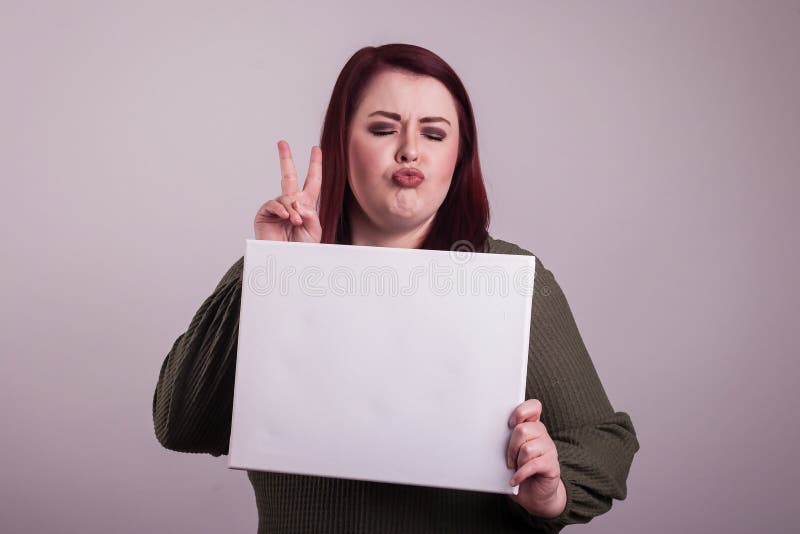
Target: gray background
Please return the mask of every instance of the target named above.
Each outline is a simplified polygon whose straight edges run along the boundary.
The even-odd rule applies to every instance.
[[[642,445],[629,474],[629,497],[576,532],[790,532],[798,484],[796,394],[798,382],[798,216],[790,204],[797,200],[800,148],[800,2],[467,2],[341,2],[291,7],[289,2],[162,2],[2,2],[0,9],[0,161],[3,245],[2,314],[0,530],[4,532],[254,532],[258,518],[246,473],[226,469],[226,459],[162,450],[154,436],[150,412],[153,389],[163,357],[228,267],[242,254],[257,206],[280,193],[276,140],[288,139],[303,177],[337,73],[359,47],[398,41],[419,44],[439,53],[460,74],[472,97],[479,130],[480,152],[493,210],[491,234],[529,248],[556,274],[614,407],[631,415]]]

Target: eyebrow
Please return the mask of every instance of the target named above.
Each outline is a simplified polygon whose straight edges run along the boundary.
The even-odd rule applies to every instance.
[[[372,113],[367,116],[370,117],[376,115],[381,115],[394,120],[400,122],[401,118],[399,114],[386,111],[379,110]],[[424,123],[441,122],[445,122],[449,125],[452,126],[450,122],[446,119],[442,117],[424,117],[419,120],[419,122]]]

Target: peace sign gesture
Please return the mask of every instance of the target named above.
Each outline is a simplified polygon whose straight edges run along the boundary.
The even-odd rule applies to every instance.
[[[316,207],[321,187],[322,173],[322,150],[317,146],[312,147],[308,172],[302,190],[298,188],[297,174],[288,143],[282,139],[278,144],[281,172],[281,195],[265,203],[259,208],[254,221],[255,239],[268,240],[320,243],[322,231]]]

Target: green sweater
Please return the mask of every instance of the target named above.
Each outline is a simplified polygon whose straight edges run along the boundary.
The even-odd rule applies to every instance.
[[[248,477],[254,489],[259,521],[258,533],[447,533],[558,532],[567,524],[584,523],[610,509],[613,500],[626,498],[626,478],[639,444],[629,415],[613,410],[583,342],[563,292],[553,276],[536,257],[526,397],[539,399],[543,406],[542,420],[556,445],[567,496],[566,508],[558,518],[546,519],[533,516],[505,494],[501,494],[269,472],[248,471]],[[234,383],[243,265],[243,257],[235,262],[194,316],[185,333],[178,337],[163,362],[153,398],[152,409],[156,437],[164,447],[177,451],[220,455],[228,453]],[[533,255],[515,244],[489,237],[482,252],[524,255]]]

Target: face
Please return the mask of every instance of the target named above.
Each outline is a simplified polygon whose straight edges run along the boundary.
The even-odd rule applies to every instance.
[[[455,102],[447,88],[435,78],[394,71],[386,71],[375,76],[366,89],[350,124],[350,138],[348,147],[350,171],[348,182],[357,203],[358,217],[364,217],[376,229],[389,233],[412,231],[432,221],[448,191],[457,160],[459,144],[459,127]],[[413,188],[393,180],[393,172],[404,168],[416,168],[424,174],[423,181]]]

